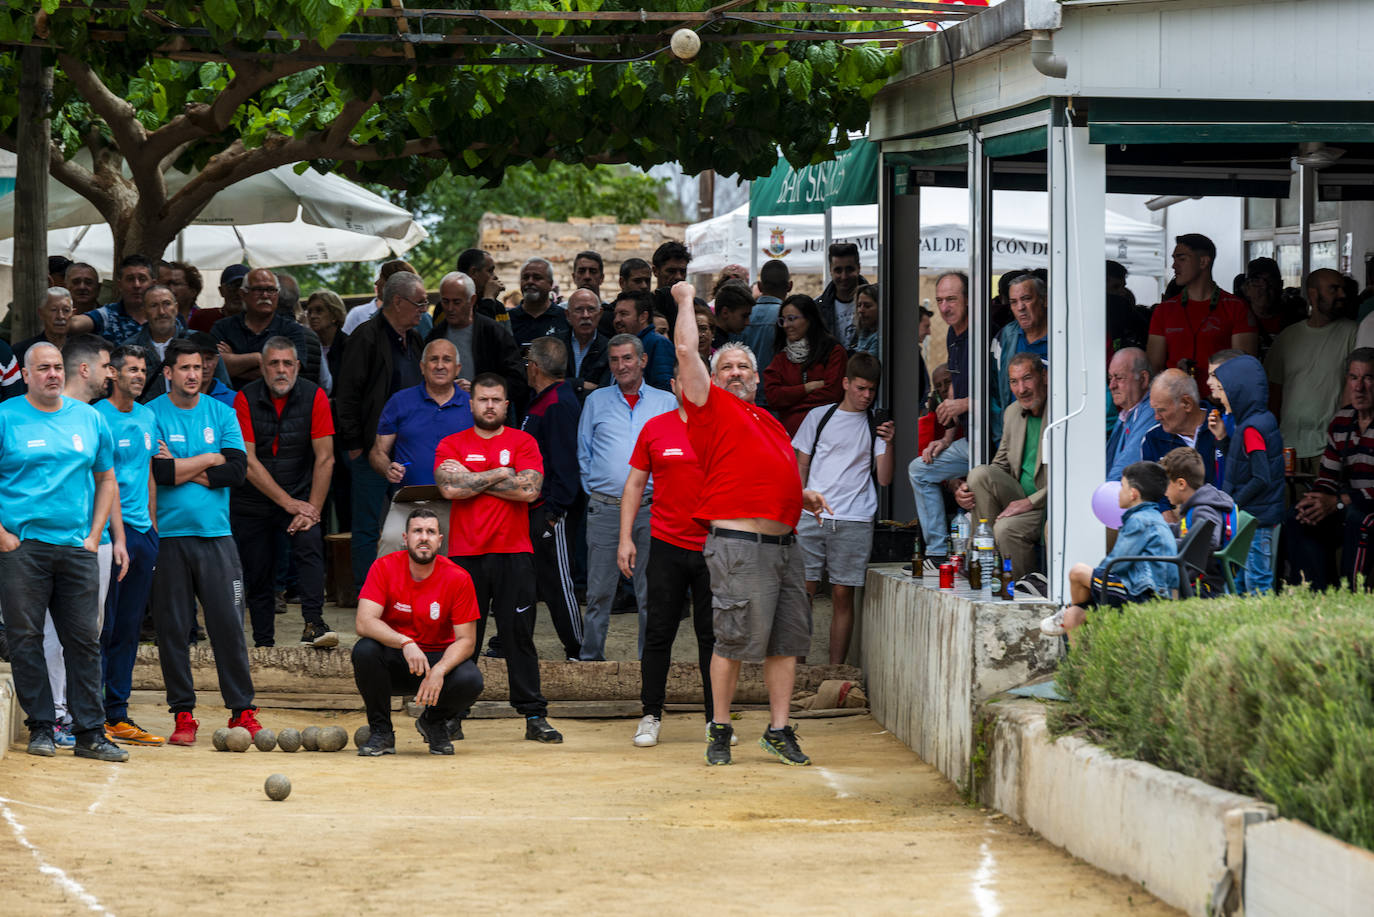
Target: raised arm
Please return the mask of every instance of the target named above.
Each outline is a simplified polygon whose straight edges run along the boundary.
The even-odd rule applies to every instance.
[[[695,288],[686,282],[678,282],[672,288],[671,292],[678,309],[674,338],[678,362],[678,379],[681,396],[698,406],[704,406],[710,393],[711,379],[706,366],[699,357],[697,347],[698,338],[694,304]]]

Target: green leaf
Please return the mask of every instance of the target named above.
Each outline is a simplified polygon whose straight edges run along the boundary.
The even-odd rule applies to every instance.
[[[238,4],[232,0],[203,0],[202,6],[205,13],[214,24],[227,31],[232,29],[239,20],[239,13]]]

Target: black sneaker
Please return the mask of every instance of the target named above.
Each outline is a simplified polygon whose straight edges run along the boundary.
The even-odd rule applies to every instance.
[[[711,766],[728,765],[732,763],[730,746],[734,728],[728,723],[723,724],[713,722],[708,725],[705,758],[707,764]]]
[[[372,757],[395,754],[395,738],[393,733],[387,733],[372,731],[364,744],[358,748],[357,755]]]
[[[430,755],[454,755],[454,746],[449,738],[447,722],[433,723],[428,720],[426,711],[416,719],[416,729],[428,744]]]
[[[35,756],[54,757],[56,753],[56,747],[51,727],[43,727],[32,730],[30,740],[27,747],[27,753]]]
[[[547,744],[561,744],[564,740],[562,734],[549,724],[545,716],[531,716],[526,719],[526,739]]]
[[[775,755],[783,764],[798,766],[811,765],[811,759],[802,752],[797,742],[795,730],[789,725],[779,729],[768,728],[759,741],[761,747]]]
[[[129,758],[129,753],[108,740],[101,731],[86,739],[78,739],[73,747],[75,757],[85,758],[114,763],[126,762]]]
[[[460,716],[456,716],[447,721],[446,726],[448,736],[451,741],[459,741],[464,740],[464,735],[462,725],[464,719]]]
[[[331,648],[338,645],[338,634],[332,631],[322,622],[306,622],[301,636],[300,643],[318,648]]]

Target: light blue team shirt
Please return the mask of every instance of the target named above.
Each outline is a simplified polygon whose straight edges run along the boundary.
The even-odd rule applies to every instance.
[[[0,405],[0,524],[21,540],[33,540],[57,546],[79,547],[90,533],[96,488],[94,474],[111,470],[114,462],[113,439],[108,425],[92,406],[64,396],[60,408],[53,412],[39,410],[25,397],[12,398]]]
[[[641,382],[638,399],[633,410],[617,383],[594,390],[587,397],[580,417],[577,436],[579,471],[585,492],[620,497],[630,469],[629,461],[641,429],[651,418],[677,409],[678,402],[674,395]],[[646,489],[646,495],[652,492],[652,481]]]
[[[234,410],[211,397],[199,396],[196,406],[188,409],[178,408],[165,393],[147,404],[156,421],[157,437],[165,443],[174,458],[187,458],[228,449],[246,450]],[[188,482],[173,486],[159,484],[157,488],[157,523],[160,537],[222,537],[232,535],[229,517],[229,488],[208,488],[198,483]]]
[[[157,424],[153,414],[146,405],[135,402],[129,412],[122,412],[106,398],[93,405],[111,429],[114,445],[114,467],[119,488],[120,508],[124,526],[145,533],[151,529],[152,522],[149,510],[149,482],[150,460],[158,450]],[[102,544],[109,541],[109,526],[102,537]]]

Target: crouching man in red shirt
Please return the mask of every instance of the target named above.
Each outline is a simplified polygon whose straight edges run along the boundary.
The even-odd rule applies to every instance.
[[[442,540],[435,511],[420,506],[409,513],[402,541],[405,549],[378,558],[371,567],[359,596],[356,618],[358,641],[351,652],[355,681],[365,705],[371,735],[357,753],[361,756],[395,755],[395,739],[389,704],[392,694],[415,692],[416,702],[426,707],[415,723],[433,755],[454,754],[446,723],[472,705],[483,689],[483,680],[473,658],[479,613],[472,579],[462,568],[437,553]]]
[[[707,765],[731,764],[730,708],[742,662],[762,662],[769,695],[770,723],[759,744],[787,765],[808,765],[811,760],[801,751],[789,719],[797,658],[810,651],[812,622],[810,600],[805,587],[804,557],[794,532],[803,507],[815,513],[832,511],[821,494],[803,489],[789,435],[775,417],[754,404],[758,382],[757,359],[747,346],[728,342],[714,355],[710,374],[696,351],[694,287],[681,281],[671,289],[679,308],[676,332],[680,394],[690,442],[705,476],[693,517],[709,531],[703,552],[712,584],[714,645],[711,666],[713,716],[707,732]]]

